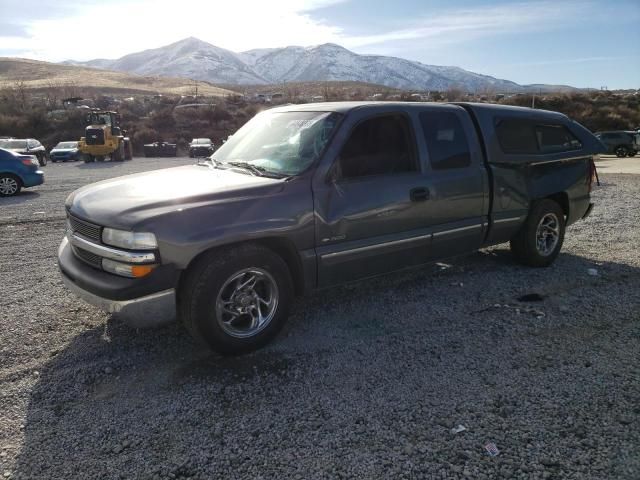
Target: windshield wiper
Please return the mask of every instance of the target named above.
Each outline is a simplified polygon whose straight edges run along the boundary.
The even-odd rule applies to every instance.
[[[251,164],[246,162],[234,161],[230,161],[228,162],[224,162],[224,165],[229,165],[235,167],[242,168],[250,172],[255,175],[260,176],[265,176],[273,178],[284,178],[289,176],[287,175],[269,170],[261,166]]]

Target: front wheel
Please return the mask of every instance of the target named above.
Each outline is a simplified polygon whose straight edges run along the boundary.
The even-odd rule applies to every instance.
[[[37,156],[38,162],[40,166],[46,166],[47,164],[47,159],[46,154],[41,154]]]
[[[630,157],[634,157],[636,156],[638,152],[635,150],[631,151],[630,151],[627,156]]]
[[[22,187],[22,184],[19,178],[13,175],[9,174],[0,174],[0,197],[6,197],[16,195],[19,193]]]
[[[550,265],[558,255],[563,243],[565,231],[565,222],[564,213],[559,204],[552,200],[546,199],[534,204],[524,224],[518,232],[510,241],[511,250],[518,261],[526,265],[534,267],[545,267]]]
[[[615,148],[614,152],[618,158],[623,158],[627,156],[627,150],[625,147],[621,146]]]
[[[216,351],[226,354],[241,354],[260,348],[274,337],[286,322],[293,293],[292,280],[287,266],[283,259],[272,251],[259,245],[246,244],[235,247],[224,248],[205,255],[191,268],[180,290],[179,311],[182,322],[194,337],[203,341]]]

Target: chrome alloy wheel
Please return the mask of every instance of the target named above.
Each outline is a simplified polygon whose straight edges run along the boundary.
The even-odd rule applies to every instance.
[[[0,194],[8,196],[12,195],[16,193],[18,189],[18,183],[16,179],[12,177],[2,177],[0,180]]]
[[[545,256],[551,255],[555,249],[559,241],[560,235],[560,223],[558,218],[555,213],[546,213],[541,219],[537,227],[536,234],[536,249],[540,255]]]
[[[278,304],[278,287],[273,277],[266,271],[260,268],[252,267],[240,271],[232,275],[224,284],[218,294],[216,301],[216,314],[218,323],[225,333],[236,338],[247,338],[255,335],[267,327],[275,315]]]

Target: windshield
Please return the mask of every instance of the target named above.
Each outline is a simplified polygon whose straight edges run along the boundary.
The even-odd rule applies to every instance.
[[[61,142],[57,144],[55,148],[58,149],[70,149],[77,148],[77,142]]]
[[[257,115],[239,130],[216,151],[215,160],[222,163],[231,162],[240,162],[259,167],[271,172],[290,176],[300,173],[313,163],[321,154],[342,115],[334,112],[273,112],[267,111]]]
[[[26,140],[5,140],[0,143],[1,148],[14,149],[25,149],[27,145],[27,144]]]

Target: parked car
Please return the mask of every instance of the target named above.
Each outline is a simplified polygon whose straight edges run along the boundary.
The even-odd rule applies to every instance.
[[[144,145],[144,153],[146,157],[173,157],[177,156],[177,145],[165,142],[155,142]]]
[[[39,162],[35,156],[19,154],[11,150],[0,148],[0,197],[3,197],[16,195],[24,188],[36,186],[44,183],[44,174],[39,168]]]
[[[65,162],[70,161],[76,161],[80,159],[80,154],[78,148],[78,141],[66,141],[64,142],[59,142],[49,153],[49,157],[51,161],[55,163],[59,161]]]
[[[205,138],[194,138],[189,145],[189,156],[193,158],[194,157],[207,157],[214,153],[215,149],[214,145],[211,139]]]
[[[17,153],[25,155],[32,155],[37,158],[40,166],[45,166],[47,163],[47,153],[45,148],[38,140],[32,139],[9,139],[0,141],[0,148],[11,150]]]
[[[640,133],[633,131],[607,131],[605,132],[598,132],[594,135],[605,145],[607,149],[606,153],[613,154],[620,158],[627,157],[634,157],[640,149]]]
[[[160,323],[177,315],[192,334],[223,353],[238,353],[253,350],[273,338],[286,320],[293,296],[315,289],[411,267],[509,241],[516,260],[536,268],[550,265],[560,252],[566,227],[591,213],[590,191],[595,172],[593,156],[602,152],[602,145],[588,130],[560,113],[487,104],[455,104],[347,102],[285,106],[263,112],[246,124],[207,161],[193,165],[132,175],[81,188],[68,197],[66,205],[70,228],[59,249],[59,263],[63,281],[75,294],[136,326]]]

